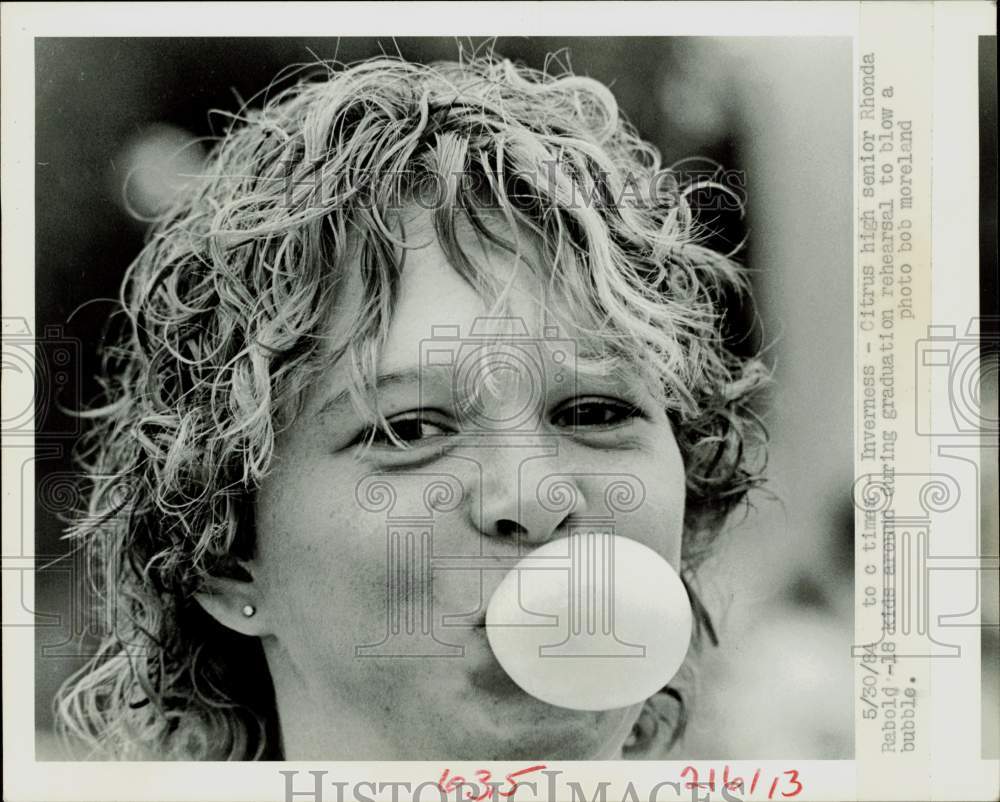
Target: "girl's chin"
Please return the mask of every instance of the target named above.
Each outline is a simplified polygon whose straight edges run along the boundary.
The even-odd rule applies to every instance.
[[[462,751],[476,752],[470,759],[486,756],[494,760],[550,759],[577,760],[612,759],[618,755],[625,736],[617,738],[622,729],[619,710],[600,713],[577,711],[554,707],[528,697],[528,707],[517,710],[510,707],[490,707],[476,726],[470,726],[461,741]]]

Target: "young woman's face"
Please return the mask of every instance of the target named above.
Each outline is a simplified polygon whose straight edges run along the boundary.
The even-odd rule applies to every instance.
[[[608,514],[604,496],[609,483],[623,477],[646,494],[637,510],[614,514],[615,533],[646,543],[679,569],[684,508],[685,472],[668,418],[647,392],[621,379],[576,374],[574,387],[572,352],[559,373],[543,348],[529,345],[502,362],[490,379],[499,392],[485,394],[471,412],[460,404],[466,390],[461,363],[475,349],[458,347],[487,309],[482,299],[450,266],[426,215],[414,212],[406,229],[411,242],[429,243],[407,253],[397,307],[379,363],[381,410],[409,449],[401,450],[381,434],[366,452],[360,446],[371,426],[340,393],[347,387],[347,369],[338,363],[313,386],[295,423],[277,439],[273,469],[259,490],[256,512],[257,552],[251,566],[256,613],[277,695],[286,759],[583,759],[615,756],[637,716],[638,708],[587,713],[551,706],[526,694],[505,675],[491,652],[483,622],[486,605],[508,568],[488,566],[565,535],[581,516]],[[541,283],[522,265],[510,301],[513,317],[521,319],[534,342],[544,339]],[[468,228],[459,237],[476,262],[501,279],[511,276],[516,264],[512,254],[480,243]],[[575,501],[560,509],[546,492],[559,477],[575,486]],[[345,309],[360,302],[362,290],[356,260],[341,301]],[[559,339],[573,340],[572,320],[557,321]],[[477,390],[490,370],[489,362],[478,365]],[[451,489],[451,497],[427,489],[436,482]],[[343,335],[343,323],[333,323],[331,338]]]

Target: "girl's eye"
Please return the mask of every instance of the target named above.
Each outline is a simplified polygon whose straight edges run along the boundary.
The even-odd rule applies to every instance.
[[[425,439],[449,434],[450,430],[443,426],[436,424],[425,418],[415,417],[398,418],[388,421],[391,433],[384,428],[375,426],[365,432],[362,440],[379,446],[396,447],[398,441],[407,444],[415,444]]]
[[[636,417],[642,417],[642,411],[634,405],[625,402],[608,399],[584,399],[562,409],[553,416],[553,424],[570,428],[601,427],[610,427],[624,423]]]

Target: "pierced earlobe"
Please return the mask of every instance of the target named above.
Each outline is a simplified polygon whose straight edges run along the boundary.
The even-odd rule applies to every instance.
[[[257,602],[259,593],[251,581],[246,581],[225,577],[210,577],[201,591],[195,593],[194,598],[204,611],[222,625],[238,633],[249,636],[261,637],[267,634],[267,623],[259,612]]]

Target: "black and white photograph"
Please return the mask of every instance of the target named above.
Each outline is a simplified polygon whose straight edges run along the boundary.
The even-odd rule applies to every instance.
[[[997,457],[996,27],[989,2],[925,2],[106,4],[3,3],[3,606],[5,800],[503,801],[993,799],[1000,793]]]
[[[38,464],[39,553],[67,552],[41,575],[39,614],[66,611],[68,593],[84,603],[84,660],[62,628],[38,629],[38,739],[57,759],[65,735],[74,758],[226,760],[633,759],[716,755],[850,757],[849,664],[852,536],[850,418],[850,40],[392,39],[47,39],[36,42],[38,316],[79,344],[80,414],[55,429],[79,431],[71,453]],[[68,587],[63,563],[85,566],[96,594]],[[800,118],[794,142],[782,114]]]

